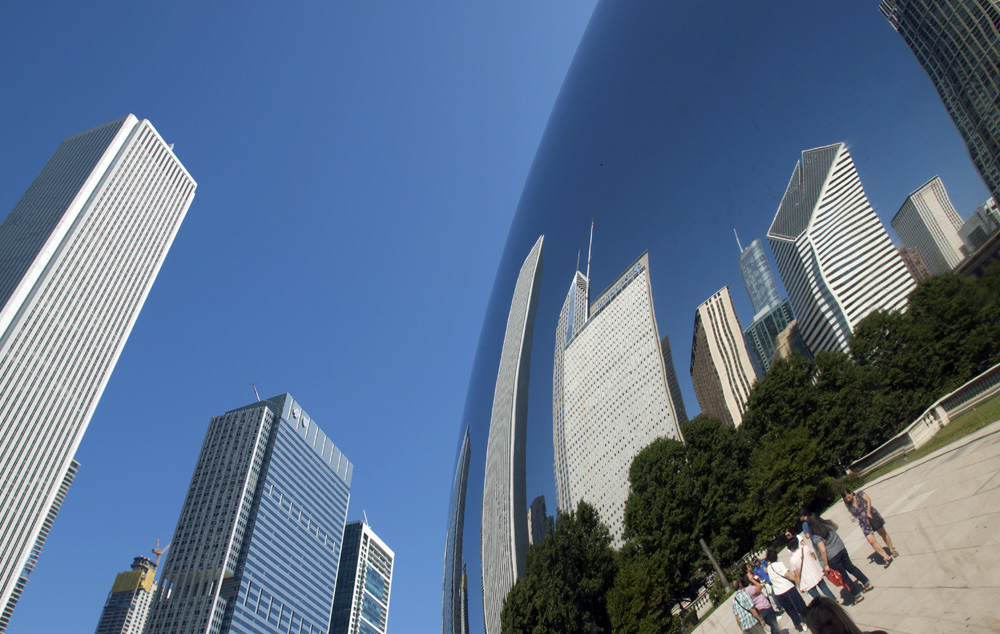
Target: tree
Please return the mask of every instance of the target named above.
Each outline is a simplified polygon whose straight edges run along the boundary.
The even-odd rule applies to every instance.
[[[812,382],[815,371],[813,362],[795,353],[789,357],[776,361],[766,375],[754,385],[748,397],[742,424],[739,429],[749,444],[775,440],[781,431],[804,424],[817,408]]]
[[[787,527],[799,509],[813,502],[821,488],[824,476],[821,466],[819,443],[803,426],[788,431],[775,440],[758,446],[751,455],[747,497],[744,508],[745,515],[753,521],[753,526],[759,546],[770,542],[773,536]]]
[[[524,576],[516,582],[505,600],[501,615],[501,631],[505,634],[525,633],[538,634],[558,633],[579,634],[592,634],[611,631],[606,601],[617,571],[616,553],[611,547],[611,538],[608,528],[601,523],[596,509],[581,500],[575,512],[559,513],[554,529],[528,551]]]
[[[627,545],[621,553],[619,571],[608,597],[608,610],[613,630],[617,634],[675,634],[681,632],[681,622],[671,612],[674,601],[667,593],[668,582],[663,564],[657,556],[645,556]]]

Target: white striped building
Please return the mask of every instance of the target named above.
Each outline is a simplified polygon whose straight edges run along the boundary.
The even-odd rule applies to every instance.
[[[529,369],[534,324],[543,266],[542,251],[544,236],[540,236],[522,264],[513,292],[504,338],[495,388],[486,454],[481,523],[481,556],[485,634],[500,634],[500,619],[503,602],[516,580],[523,576],[528,543],[525,461]]]
[[[963,261],[965,256],[962,249],[964,243],[959,233],[964,223],[951,201],[940,178],[937,175],[908,196],[891,221],[891,225],[905,246],[917,249],[926,265],[933,275],[950,272]]]
[[[194,196],[197,185],[150,123],[130,115],[65,139],[0,226],[0,506],[0,605],[6,605],[56,498],[84,432],[154,280]]]
[[[564,356],[566,347],[572,339],[585,325],[588,317],[589,299],[589,282],[586,276],[578,271],[574,277],[560,312],[556,330],[553,369],[553,430],[554,468],[557,497],[557,510],[567,512],[574,510],[575,502],[569,492],[569,467],[566,451],[564,400]]]
[[[873,310],[904,309],[914,282],[892,244],[884,227],[869,203],[846,145],[839,143],[805,151],[795,169],[767,235],[780,276],[789,295],[804,344],[814,353],[824,350],[847,351],[852,328]]]

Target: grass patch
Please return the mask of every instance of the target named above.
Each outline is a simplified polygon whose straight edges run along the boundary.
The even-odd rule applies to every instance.
[[[998,395],[952,421],[938,432],[933,438],[920,448],[881,467],[863,477],[861,482],[866,483],[900,467],[909,462],[920,458],[967,435],[976,431],[1000,419],[1000,395]]]

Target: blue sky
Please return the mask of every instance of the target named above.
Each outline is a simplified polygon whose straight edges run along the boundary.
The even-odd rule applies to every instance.
[[[198,192],[79,449],[80,471],[11,625],[16,633],[92,632],[115,574],[172,532],[209,418],[253,401],[252,381],[264,397],[290,391],[355,464],[349,520],[366,511],[372,527],[397,553],[389,627],[395,633],[434,631],[439,627],[445,516],[461,413],[483,316],[507,233],[548,117],[594,4],[575,0],[527,3],[275,3],[237,6],[208,3],[12,5],[0,27],[0,169],[0,210],[10,210],[63,137],[131,112],[152,121],[199,184]],[[886,223],[908,193],[939,172],[963,218],[988,196],[943,108],[911,54],[876,12],[877,3],[795,3],[769,14],[739,2],[717,17],[722,32],[706,33],[684,7],[665,33],[664,62],[679,69],[672,86],[680,105],[656,125],[674,127],[675,147],[650,148],[650,166],[681,162],[698,188],[719,187],[729,202],[699,209],[696,195],[684,196],[684,226],[658,243],[681,251],[694,248],[685,231],[711,232],[712,273],[653,279],[654,292],[676,298],[676,308],[656,303],[661,333],[670,335],[689,415],[698,411],[686,372],[694,307],[726,283],[746,324],[752,315],[738,276],[733,225],[745,244],[764,234],[798,157],[796,151],[846,140],[873,204]],[[687,54],[696,48],[712,66],[753,49],[757,67],[707,77]],[[739,121],[746,137],[691,123],[713,116]],[[624,263],[603,261],[593,275],[596,289],[615,278]],[[650,213],[676,210],[638,190],[629,199]],[[772,141],[784,146],[748,169],[746,159]],[[813,106],[807,111],[775,102],[774,95],[794,94]],[[545,274],[571,277],[570,263],[550,263]],[[622,99],[643,80],[622,72]],[[595,260],[612,232],[596,228]],[[580,224],[580,248],[590,227]]]
[[[60,4],[24,3],[7,6],[0,30],[0,112],[0,214],[11,209],[63,137],[131,112],[153,122],[200,186],[76,457],[83,464],[10,627],[20,633],[92,632],[115,573],[171,535],[210,416],[253,402],[252,381],[265,396],[291,392],[355,464],[349,519],[358,519],[365,508],[373,529],[398,553],[389,623],[393,632],[425,631],[439,623],[445,520],[456,434],[483,314],[504,240],[539,138],[593,6],[591,1],[537,3],[398,3],[380,2]]]

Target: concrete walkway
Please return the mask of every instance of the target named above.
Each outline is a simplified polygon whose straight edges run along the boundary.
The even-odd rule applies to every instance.
[[[884,629],[891,634],[922,634],[954,632],[1000,632],[1000,422],[996,422],[870,483],[863,488],[885,519],[887,531],[900,555],[887,570],[867,559],[873,551],[842,502],[831,507],[822,517],[836,521],[853,562],[867,575],[876,588],[865,595],[865,602],[846,609],[862,630]],[[697,634],[739,633],[729,602],[721,606],[696,630]],[[794,633],[789,617],[784,616],[779,624]],[[787,562],[787,552],[781,556]]]

